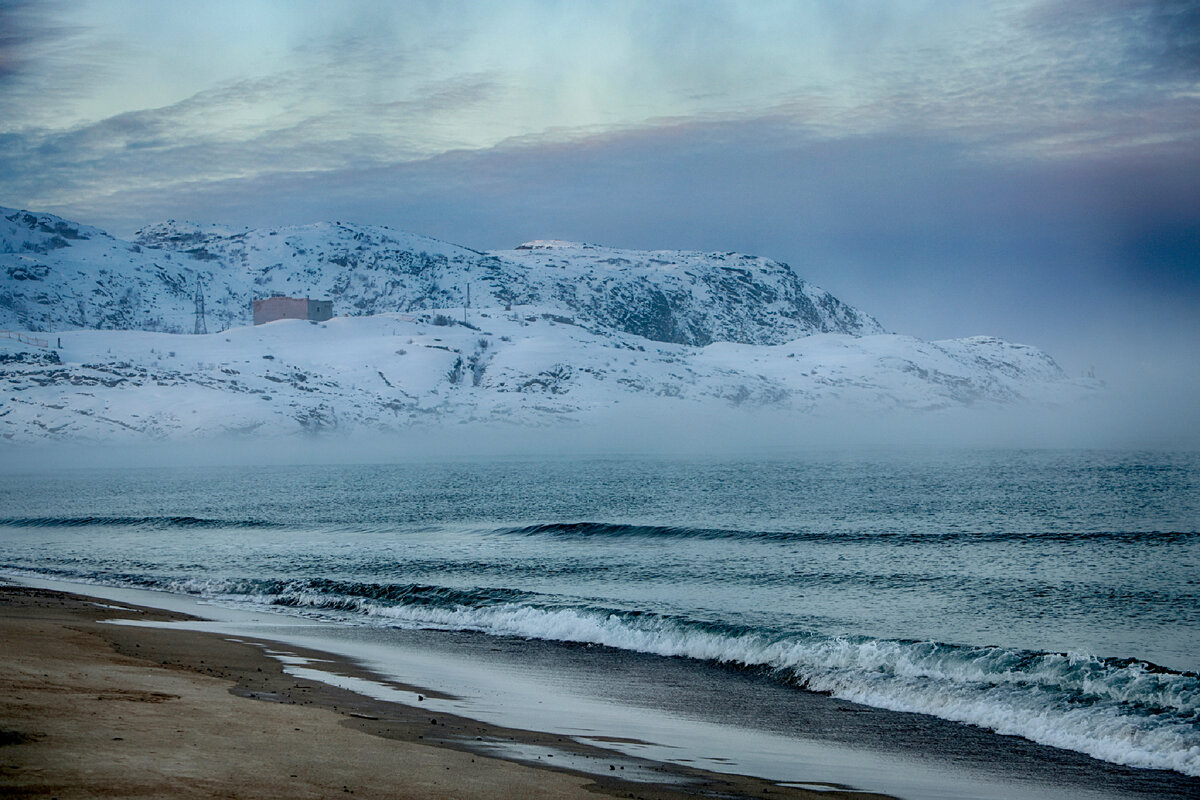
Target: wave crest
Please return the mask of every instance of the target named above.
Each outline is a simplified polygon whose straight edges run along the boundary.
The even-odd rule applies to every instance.
[[[497,535],[590,539],[677,539],[700,540],[751,540],[771,542],[787,542],[818,541],[842,543],[859,541],[877,543],[911,544],[960,541],[980,543],[1035,540],[1040,543],[1061,541],[1096,540],[1137,543],[1177,543],[1199,537],[1198,531],[1071,531],[1057,532],[991,531],[952,531],[921,533],[892,532],[775,530],[742,530],[723,528],[629,524],[605,522],[578,521],[542,523],[501,528],[491,531]]]
[[[225,528],[268,528],[281,527],[276,523],[250,519],[238,520],[203,518],[191,516],[113,516],[107,517],[79,516],[77,517],[20,517],[0,518],[0,526],[22,528],[63,528],[118,527],[158,528],[167,529],[194,528],[216,529]]]

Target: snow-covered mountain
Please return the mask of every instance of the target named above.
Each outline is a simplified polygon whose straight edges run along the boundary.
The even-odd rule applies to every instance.
[[[938,409],[1018,403],[1064,404],[1095,390],[1095,382],[1068,379],[1050,357],[1034,348],[985,337],[933,342],[883,332],[876,320],[805,282],[783,263],[733,254],[628,251],[558,242],[533,242],[510,251],[485,253],[383,228],[335,224],[258,231],[169,223],[144,229],[133,243],[48,215],[4,210],[0,219],[0,327],[23,332],[0,336],[0,435],[10,440],[210,437],[214,434],[397,430],[415,425],[472,422],[539,425],[556,420],[579,420],[622,403],[651,403],[672,413],[760,407],[798,415],[821,410]],[[276,293],[333,298],[337,317],[323,324],[289,320],[250,327],[250,300]],[[197,287],[203,295],[207,335],[194,335]]]
[[[196,292],[203,293],[208,331],[250,324],[252,299],[278,294],[331,298],[338,316],[464,307],[470,290],[472,306],[551,306],[579,322],[666,342],[699,345],[726,340],[750,344],[778,344],[809,333],[867,334],[884,332],[877,321],[800,278],[791,267],[772,260],[735,254],[621,250],[556,242],[529,243],[511,251],[484,253],[387,228],[336,223],[258,230],[169,222],[145,228],[129,243],[51,215],[0,208],[0,327],[42,331],[68,328],[133,329],[183,333],[195,331]]]

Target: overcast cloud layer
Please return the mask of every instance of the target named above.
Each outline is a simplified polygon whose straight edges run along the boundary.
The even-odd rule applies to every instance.
[[[166,217],[271,225],[338,219],[387,224],[480,248],[509,247],[528,238],[569,238],[630,247],[741,250],[781,259],[896,330],[932,338],[988,333],[1044,346],[1075,373],[1095,363],[1101,377],[1169,382],[1174,392],[1195,390],[1200,327],[1200,2],[1137,0],[945,2],[341,3],[0,2],[0,204],[55,212],[123,234]]]

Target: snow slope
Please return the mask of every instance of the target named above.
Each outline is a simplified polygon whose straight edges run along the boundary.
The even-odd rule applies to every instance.
[[[650,402],[679,415],[735,408],[767,408],[799,415],[824,409],[875,411],[883,409],[934,410],[980,404],[1067,402],[1088,392],[1086,384],[1065,379],[1055,363],[1038,350],[987,338],[932,342],[892,335],[817,334],[772,346],[717,343],[705,347],[660,343],[627,334],[602,335],[562,320],[552,310],[528,309],[519,314],[492,307],[471,312],[472,325],[434,323],[439,313],[341,318],[318,324],[289,320],[200,336],[138,331],[72,331],[56,334],[63,346],[49,351],[0,338],[0,435],[9,440],[170,438],[199,439],[218,434],[295,434],[388,431],[429,424],[476,422],[507,425],[536,425],[577,420],[624,402]]]
[[[464,307],[470,290],[473,305],[547,306],[584,323],[666,342],[705,345],[718,340],[775,345],[815,331],[866,335],[884,331],[877,321],[800,278],[790,266],[766,259],[729,253],[644,252],[559,243],[532,243],[511,251],[484,253],[389,228],[332,223],[262,230],[168,222],[143,229],[130,243],[52,216],[0,208],[0,327],[39,331],[69,328],[133,329],[191,333],[194,329],[197,287],[203,293],[208,331],[250,324],[252,299],[278,294],[332,299],[337,316]]]
[[[655,403],[672,415],[753,407],[798,414],[824,410],[945,409],[976,405],[1066,404],[1097,389],[1095,381],[1069,380],[1051,358],[1035,348],[986,337],[934,342],[885,333],[877,321],[804,281],[786,264],[739,254],[631,251],[562,242],[530,242],[511,251],[484,253],[391,229],[331,223],[273,230],[251,230],[170,222],[144,229],[133,243],[50,215],[4,210],[0,214],[0,327],[28,333],[0,335],[0,436],[12,441],[206,438],[215,434],[365,432],[464,422],[541,425],[558,420],[581,420],[624,403]],[[275,293],[333,298],[337,317],[323,324],[289,320],[250,327],[250,300]],[[204,300],[206,335],[194,335],[198,286]]]

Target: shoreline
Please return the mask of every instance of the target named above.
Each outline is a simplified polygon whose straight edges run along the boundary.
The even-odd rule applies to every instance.
[[[12,797],[125,797],[130,796],[327,797],[334,793],[405,798],[474,797],[638,797],[654,800],[701,797],[885,798],[818,782],[801,786],[639,759],[558,735],[511,728],[381,700],[291,674],[265,648],[299,659],[320,660],[322,669],[350,678],[381,679],[338,656],[242,637],[159,627],[106,624],[109,620],[183,621],[184,614],[20,585],[0,584],[0,639],[10,644],[0,656],[0,786]],[[437,699],[423,688],[391,683],[395,688]]]

